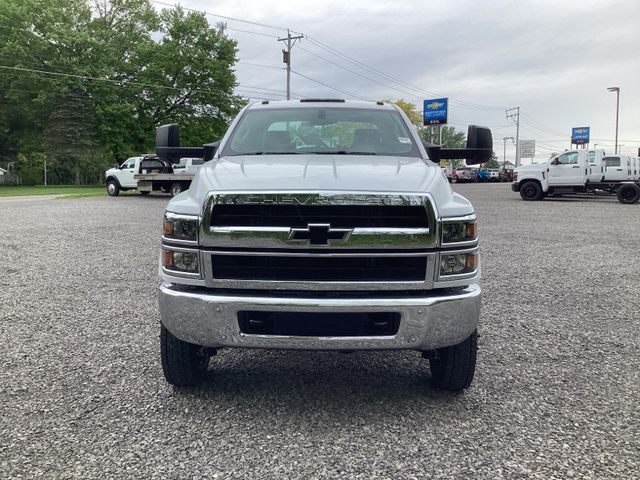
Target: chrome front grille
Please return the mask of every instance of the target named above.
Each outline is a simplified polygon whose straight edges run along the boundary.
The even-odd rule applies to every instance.
[[[407,249],[412,248],[431,248],[436,246],[437,225],[435,213],[427,195],[383,194],[304,193],[292,192],[288,193],[223,193],[211,195],[203,213],[201,239],[204,246],[232,248],[308,248],[315,245],[342,249],[355,248]],[[326,229],[327,242],[305,242],[305,233],[310,229],[322,234],[320,230]]]
[[[318,290],[340,289],[344,290],[380,288],[391,289],[423,289],[433,287],[438,229],[436,215],[428,195],[367,193],[347,194],[330,192],[308,193],[291,192],[263,193],[225,193],[211,194],[202,215],[200,241],[204,256],[205,278],[209,286],[225,288],[311,289]]]

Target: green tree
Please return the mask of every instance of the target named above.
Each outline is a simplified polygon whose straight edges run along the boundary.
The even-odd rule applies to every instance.
[[[417,111],[416,105],[412,103],[403,99],[393,100],[385,100],[390,103],[393,103],[399,107],[407,116],[412,124],[416,125],[417,127],[421,128],[423,121],[421,112]]]
[[[159,13],[145,0],[0,0],[0,25],[8,27],[0,29],[0,66],[0,78],[0,160],[13,161],[22,153],[20,164],[26,167],[36,155],[45,155],[52,168],[52,174],[68,182],[101,181],[103,167],[132,155],[151,151],[156,128],[159,124],[176,121],[180,123],[183,143],[198,144],[214,140],[223,134],[230,120],[244,104],[244,100],[233,94],[236,79],[233,67],[236,61],[237,45],[214,26],[210,26],[202,13],[186,13],[180,8],[166,9]]]

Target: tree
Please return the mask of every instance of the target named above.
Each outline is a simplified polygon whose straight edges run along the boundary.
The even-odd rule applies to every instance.
[[[14,161],[21,152],[22,165],[28,165],[34,155],[46,155],[55,173],[71,167],[74,174],[63,176],[67,181],[101,181],[100,169],[130,155],[151,152],[156,128],[161,123],[180,122],[182,143],[195,145],[215,140],[223,134],[230,120],[244,104],[244,100],[232,93],[237,83],[233,67],[236,63],[237,45],[215,26],[210,26],[204,14],[169,8],[159,13],[146,0],[0,0],[0,25],[12,25],[0,30],[0,55],[4,65],[15,69],[3,69],[0,78],[0,160]]]
[[[412,103],[403,99],[399,99],[394,101],[386,100],[387,102],[392,103],[398,106],[407,116],[412,124],[416,125],[417,127],[421,128],[423,122],[422,115],[416,108],[415,104]]]

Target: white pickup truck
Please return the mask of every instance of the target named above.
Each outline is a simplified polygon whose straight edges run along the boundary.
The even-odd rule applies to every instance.
[[[155,190],[168,193],[174,196],[189,188],[196,171],[202,163],[202,159],[185,158],[180,160],[181,163],[173,164],[154,155],[147,155],[129,158],[118,167],[109,169],[105,173],[107,193],[111,196],[118,196],[120,191],[133,190],[137,189],[141,195],[146,195]]]
[[[189,190],[169,201],[164,218],[159,270],[160,348],[165,380],[176,386],[196,385],[206,379],[209,360],[221,347],[350,351],[406,349],[419,351],[430,363],[433,383],[441,389],[462,390],[470,386],[475,369],[480,302],[478,240],[475,209],[465,197],[453,192],[437,161],[450,158],[466,159],[471,165],[489,161],[492,151],[491,131],[470,125],[466,149],[449,149],[422,143],[407,116],[392,103],[316,99],[252,104],[241,111],[220,143],[203,145],[201,155],[207,163],[200,168]],[[198,147],[179,147],[177,125],[165,125],[157,131],[156,152],[160,158],[171,158]]]
[[[576,149],[563,152],[543,163],[522,166],[515,169],[512,186],[513,192],[519,192],[522,198],[529,201],[541,200],[551,194],[584,193],[599,191],[604,191],[615,194],[621,203],[630,204],[637,203],[640,199],[640,180],[632,165],[638,162],[631,162],[631,157],[606,156],[603,150]],[[623,173],[619,174],[618,169],[623,169]]]

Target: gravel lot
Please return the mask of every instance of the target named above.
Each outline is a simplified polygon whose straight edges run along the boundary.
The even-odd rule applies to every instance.
[[[174,391],[163,379],[159,358],[156,266],[162,214],[167,197],[36,199],[0,203],[0,477],[5,478],[278,478],[640,478],[640,354],[639,350],[640,272],[640,205],[625,206],[610,198],[552,199],[529,204],[503,185],[460,185],[455,188],[472,199],[479,213],[483,269],[483,307],[478,370],[472,388],[460,396],[432,390],[428,365],[416,352],[375,353],[277,352],[225,350],[212,359],[209,385],[186,392]]]

